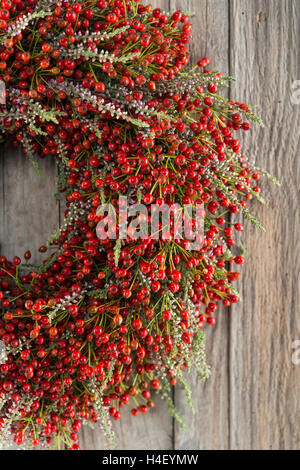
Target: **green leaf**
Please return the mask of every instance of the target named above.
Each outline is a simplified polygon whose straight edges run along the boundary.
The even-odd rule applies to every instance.
[[[122,242],[121,243],[121,239],[117,239],[116,242],[114,249],[114,261],[116,266],[117,266],[120,258]]]

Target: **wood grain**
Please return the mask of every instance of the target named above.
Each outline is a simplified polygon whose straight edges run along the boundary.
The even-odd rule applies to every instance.
[[[32,253],[31,263],[39,263],[43,260],[38,250],[39,246],[45,243],[52,233],[57,227],[59,222],[58,209],[54,196],[57,190],[56,185],[56,166],[54,161],[49,158],[39,161],[39,166],[45,177],[39,176],[30,164],[28,160],[20,150],[6,146],[1,149],[0,166],[0,211],[1,216],[0,231],[0,252],[10,259],[15,255],[22,257],[25,251],[29,249]]]
[[[297,156],[300,141],[299,136],[300,106],[291,104],[292,82],[300,78],[300,3],[296,0],[258,0],[254,1],[234,0],[231,4],[231,72],[238,80],[235,92],[239,99],[256,104],[267,128],[261,130],[255,129],[246,141],[247,150],[259,165],[266,168],[282,181],[281,189],[272,188],[268,195],[269,206],[262,208],[258,203],[251,206],[268,231],[264,235],[249,224],[242,238],[249,254],[239,285],[244,301],[232,309],[230,335],[230,447],[234,449],[299,449],[300,366],[292,365],[292,342],[300,337],[299,304],[300,299],[299,280],[300,255],[299,228],[299,188],[300,166]]]
[[[116,435],[117,450],[140,450],[147,449],[168,450],[173,448],[173,431],[172,420],[164,403],[156,399],[156,407],[147,415],[140,415],[135,418],[131,416],[128,409],[124,409],[123,415],[120,421],[114,423],[113,427]],[[87,450],[104,449],[105,445],[101,429],[98,431],[93,430],[86,426],[81,433],[80,440],[80,444],[83,449]]]

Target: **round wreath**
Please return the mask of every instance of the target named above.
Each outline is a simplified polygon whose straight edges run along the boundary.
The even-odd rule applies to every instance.
[[[10,261],[0,256],[0,333],[1,337],[0,384],[0,440],[6,446],[13,442],[25,447],[63,443],[70,449],[78,449],[78,432],[82,424],[98,422],[102,427],[111,447],[113,438],[110,417],[119,420],[124,405],[129,403],[133,417],[155,406],[151,396],[155,390],[166,399],[171,413],[180,420],[169,395],[170,388],[178,381],[184,384],[190,402],[190,393],[183,374],[185,368],[196,369],[203,380],[210,374],[205,359],[203,326],[215,324],[218,304],[229,305],[238,302],[239,296],[231,284],[240,276],[229,267],[243,264],[245,258],[232,250],[234,231],[243,231],[243,224],[232,221],[234,214],[242,214],[260,227],[247,208],[248,201],[255,197],[261,199],[258,181],[262,172],[251,165],[241,153],[241,146],[234,132],[250,130],[250,121],[261,122],[247,105],[221,98],[217,91],[231,80],[207,69],[210,59],[204,58],[194,67],[189,66],[188,44],[192,28],[187,15],[180,11],[169,14],[132,0],[48,0],[1,0],[0,21],[0,71],[2,83],[1,129],[4,139],[21,146],[32,164],[38,169],[37,157],[56,158],[59,170],[59,191],[66,197],[67,207],[64,224],[40,251],[52,250],[40,268],[29,265],[30,251],[24,254],[25,263],[17,256]],[[98,208],[108,203],[120,219],[120,196],[147,206],[148,214],[154,208],[202,204],[203,232],[201,246],[191,248],[190,239],[175,237],[175,218],[172,219],[170,231],[161,238],[134,236],[129,223],[125,238],[111,236],[109,225],[105,239],[98,236],[97,226],[106,216],[99,214]],[[200,231],[199,220],[192,218],[190,232]],[[158,221],[157,230],[162,231],[162,223]]]

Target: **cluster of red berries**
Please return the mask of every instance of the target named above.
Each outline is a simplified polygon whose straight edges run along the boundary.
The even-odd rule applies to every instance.
[[[20,445],[57,444],[59,439],[72,449],[77,449],[78,432],[83,422],[99,422],[109,434],[107,415],[119,420],[122,406],[129,403],[134,416],[153,408],[152,391],[166,391],[182,378],[182,370],[190,364],[206,377],[208,369],[203,361],[203,325],[215,325],[218,304],[229,305],[239,300],[232,284],[240,275],[228,268],[230,264],[243,264],[243,257],[232,253],[234,231],[243,231],[242,223],[231,223],[231,215],[244,212],[248,218],[247,201],[260,194],[259,174],[241,154],[241,146],[234,132],[251,129],[248,121],[256,119],[247,105],[222,99],[217,92],[224,83],[222,75],[198,69],[210,65],[207,57],[190,69],[187,45],[191,36],[189,18],[179,11],[169,15],[133,0],[63,1],[1,0],[0,21],[0,76],[6,86],[6,104],[1,106],[2,132],[15,145],[21,145],[30,158],[56,156],[59,166],[59,186],[67,201],[66,220],[49,244],[55,249],[38,271],[29,265],[30,252],[24,254],[25,264],[17,257],[10,261],[0,256],[0,339],[4,344],[7,358],[0,366],[0,438],[6,442],[10,439]],[[149,218],[154,207],[203,204],[204,233],[200,249],[192,249],[189,238],[176,238],[174,220],[168,233],[158,240],[150,236],[135,237],[129,225],[125,239],[112,239],[109,228],[105,240],[97,237],[97,225],[103,218],[97,211],[104,202],[114,206],[119,218],[119,196],[127,196],[132,203],[141,202],[147,207]],[[196,219],[191,219],[190,235],[199,229]],[[162,232],[162,223],[158,221],[156,229]]]

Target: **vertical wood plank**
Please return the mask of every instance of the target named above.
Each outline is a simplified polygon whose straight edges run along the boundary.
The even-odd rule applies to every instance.
[[[119,450],[159,449],[172,449],[173,441],[173,421],[168,412],[167,407],[162,401],[156,399],[156,404],[155,408],[151,410],[145,416],[140,414],[136,417],[132,417],[130,413],[129,408],[122,410],[122,419],[114,424],[114,428],[116,435],[116,448]],[[81,431],[79,442],[81,448],[85,450],[94,449],[104,449],[104,441],[102,431],[86,427]],[[153,0],[150,2],[154,8],[158,7],[165,11],[169,11],[169,0]]]
[[[266,184],[269,203],[264,209],[256,202],[252,208],[267,230],[265,235],[249,223],[242,239],[248,251],[247,265],[242,269],[242,278],[238,285],[244,301],[233,309],[230,336],[230,389],[231,397],[230,444],[233,449],[299,449],[300,367],[292,364],[292,342],[300,337],[299,305],[300,301],[299,279],[300,259],[299,220],[299,194],[300,162],[297,154],[300,142],[299,131],[300,105],[292,104],[292,82],[300,79],[300,3],[296,0],[232,0],[231,5],[231,72],[238,80],[238,99],[258,105],[257,111],[264,119],[267,128],[260,131],[256,128],[247,139],[247,148],[260,166],[266,168],[283,182],[281,189],[271,187],[271,183]]]
[[[206,335],[207,359],[212,368],[212,375],[204,385],[193,373],[187,379],[192,386],[193,399],[196,415],[191,412],[187,403],[184,391],[178,387],[175,391],[175,405],[187,425],[187,429],[183,431],[176,423],[175,428],[174,443],[175,449],[227,449],[229,442],[229,410],[228,406],[229,400],[228,392],[229,384],[228,369],[229,371],[228,354],[229,311],[223,308],[219,310],[216,327],[206,326]],[[228,76],[229,68],[229,23],[228,0],[171,0],[171,10],[180,9],[197,14],[192,18],[193,28],[193,38],[191,46],[191,62],[195,62],[206,56],[210,57],[212,61],[210,68],[219,71]],[[226,96],[226,91],[222,93]]]
[[[15,254],[22,258],[25,251],[29,249],[32,253],[31,263],[38,264],[42,263],[42,256],[38,251],[39,246],[45,243],[54,230],[58,227],[59,220],[58,215],[58,207],[55,202],[54,195],[56,191],[56,168],[55,161],[48,158],[39,161],[39,166],[45,177],[43,178],[37,174],[22,151],[6,145],[2,150],[0,166],[0,205],[1,211],[0,234],[0,253],[11,259]]]

